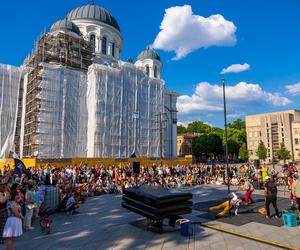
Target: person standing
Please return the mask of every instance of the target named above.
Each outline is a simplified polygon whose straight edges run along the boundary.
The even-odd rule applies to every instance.
[[[266,178],[268,175],[268,166],[264,163],[261,170],[262,172],[262,180],[264,184],[266,182]]]
[[[2,237],[3,230],[6,222],[7,216],[7,210],[6,212],[7,202],[8,201],[10,194],[9,189],[7,185],[8,184],[1,184],[0,189],[0,244],[3,244],[4,242],[3,238]]]
[[[13,244],[15,237],[19,237],[23,234],[22,225],[22,220],[24,219],[21,213],[21,208],[19,204],[18,205],[19,197],[18,193],[15,190],[11,192],[11,196],[9,201],[7,203],[7,213],[8,217],[3,231],[3,238],[8,238],[7,243],[7,250],[13,250]]]
[[[25,201],[26,211],[24,225],[26,230],[29,230],[34,229],[31,225],[32,218],[35,205],[35,200],[33,190],[33,183],[31,182],[29,182],[27,191],[25,195]]]
[[[292,193],[293,197],[295,200],[298,207],[298,211],[300,212],[300,182],[297,175],[294,175],[293,180],[294,178],[293,184],[291,190],[292,188]]]
[[[294,198],[293,190],[294,176],[288,176],[288,187],[290,191],[290,203],[292,211],[294,208],[295,210],[296,202],[297,202],[295,196]]]
[[[270,209],[269,207],[272,202],[272,204],[275,210],[276,216],[275,214],[275,218],[279,218],[279,214],[277,204],[277,186],[275,182],[268,176],[266,176],[265,181],[266,179],[265,187],[264,185],[265,195],[265,206],[267,213],[266,218],[269,219],[270,217]]]
[[[249,199],[252,205],[254,202],[251,196],[254,190],[254,188],[252,184],[247,180],[241,179],[240,182],[242,186],[241,187],[242,190],[246,191],[245,196],[245,200],[247,207],[249,204]]]

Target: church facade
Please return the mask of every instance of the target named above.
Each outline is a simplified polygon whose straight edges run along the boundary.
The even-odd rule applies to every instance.
[[[18,92],[13,97],[16,104],[13,115],[6,106],[1,106],[2,114],[1,120],[8,120],[5,130],[10,132],[4,139],[3,130],[0,135],[0,158],[7,157],[14,151],[21,157],[56,158],[85,157],[118,157],[125,158],[131,155],[153,157],[176,157],[177,115],[176,104],[177,96],[174,92],[167,90],[165,83],[161,78],[162,64],[160,57],[154,50],[149,47],[139,54],[136,61],[129,60],[125,62],[120,59],[123,48],[122,34],[115,18],[106,10],[94,4],[80,6],[72,10],[62,19],[55,22],[49,31],[41,36],[36,43],[33,51],[24,61],[23,65],[19,68],[1,67],[0,83],[5,81]],[[14,69],[14,77],[8,78],[12,71]]]

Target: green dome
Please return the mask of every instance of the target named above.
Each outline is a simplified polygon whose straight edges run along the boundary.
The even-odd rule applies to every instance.
[[[119,25],[118,24],[115,18],[106,10],[105,9],[94,4],[87,4],[89,5],[84,5],[76,8],[70,11],[67,15],[67,16],[69,20],[88,19],[99,21],[109,25],[120,31]]]
[[[137,60],[151,59],[155,59],[159,61],[160,61],[160,58],[156,51],[155,51],[149,47],[147,47],[147,49],[141,52],[138,56]]]
[[[51,27],[51,31],[62,30],[66,31],[71,31],[79,35],[81,34],[79,28],[72,22],[66,19],[62,19],[55,22]]]

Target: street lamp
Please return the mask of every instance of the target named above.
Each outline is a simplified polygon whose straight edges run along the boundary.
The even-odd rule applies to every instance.
[[[227,119],[226,102],[225,85],[225,79],[222,79],[223,95],[224,113],[224,123],[225,141],[225,155],[226,163],[227,175],[228,193],[228,197],[229,207],[230,205],[230,172],[228,162],[228,145],[227,128]],[[229,208],[229,216],[231,216],[231,211]]]

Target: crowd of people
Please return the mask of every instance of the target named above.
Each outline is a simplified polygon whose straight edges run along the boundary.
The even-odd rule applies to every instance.
[[[72,214],[76,213],[80,203],[84,203],[88,197],[106,194],[120,194],[124,188],[144,185],[161,186],[167,188],[179,188],[183,186],[189,186],[207,184],[227,184],[229,178],[231,185],[244,185],[250,182],[264,180],[268,174],[275,178],[282,178],[287,179],[286,176],[296,176],[297,170],[292,164],[283,169],[281,175],[273,170],[269,171],[265,164],[260,168],[255,168],[251,164],[230,165],[230,171],[227,173],[226,165],[212,165],[196,164],[188,166],[172,166],[162,165],[141,166],[139,174],[134,174],[132,166],[129,164],[105,167],[101,165],[88,166],[84,164],[61,167],[52,166],[48,164],[34,168],[29,168],[21,174],[16,172],[13,168],[6,166],[0,174],[0,233],[4,238],[8,238],[8,249],[12,249],[13,242],[14,238],[22,235],[23,229],[28,230],[33,229],[32,225],[32,221],[38,218],[45,198],[45,191],[48,186],[55,186],[59,191],[59,200],[58,211],[66,211]],[[248,192],[247,199],[251,198],[251,193],[254,190]],[[294,196],[300,198],[300,194],[295,192]]]

